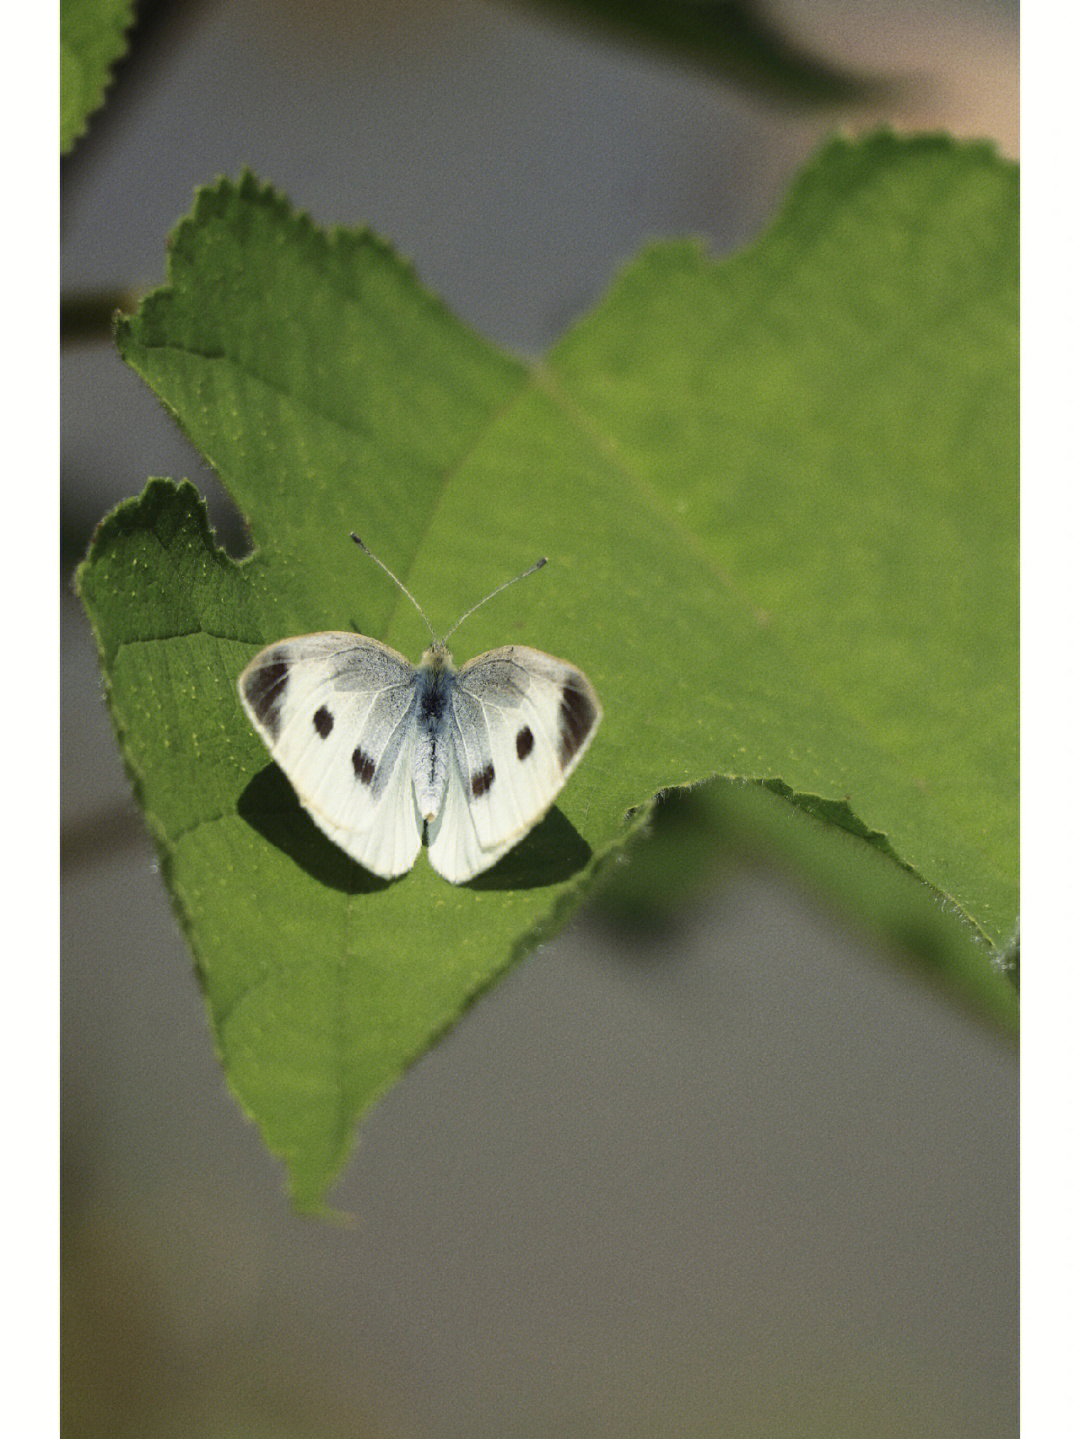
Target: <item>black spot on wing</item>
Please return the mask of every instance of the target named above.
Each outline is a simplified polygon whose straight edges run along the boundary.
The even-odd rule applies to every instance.
[[[272,739],[276,740],[280,729],[282,703],[288,682],[288,663],[278,652],[251,673],[245,684],[245,695],[251,708],[259,722],[268,732]]]
[[[313,717],[314,726],[320,737],[326,739],[332,731],[334,722],[333,716],[326,706],[321,706],[315,713]]]
[[[532,751],[534,746],[534,737],[529,726],[525,725],[518,732],[516,738],[516,747],[519,760],[525,760]]]
[[[373,758],[363,751],[362,747],[357,746],[352,755],[352,762],[355,775],[363,785],[369,785],[374,776],[376,766]]]
[[[595,723],[596,709],[591,698],[570,678],[564,683],[559,714],[560,762],[564,770],[581,748]]]
[[[495,775],[494,765],[490,760],[483,770],[475,771],[471,777],[471,785],[472,795],[476,798],[482,797],[492,786]]]

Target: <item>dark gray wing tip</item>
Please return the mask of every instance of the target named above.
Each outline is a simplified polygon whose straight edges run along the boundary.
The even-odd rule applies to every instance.
[[[594,729],[599,717],[599,709],[587,683],[572,675],[563,682],[559,713],[560,762],[564,770],[582,749]]]
[[[257,722],[276,740],[280,729],[282,706],[289,679],[289,665],[282,651],[273,649],[261,656],[241,675],[241,692]]]

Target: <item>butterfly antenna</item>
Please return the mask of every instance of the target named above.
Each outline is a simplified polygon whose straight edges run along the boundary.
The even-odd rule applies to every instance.
[[[483,599],[466,611],[442,639],[443,644],[459,626],[478,609],[496,595],[511,585],[527,577],[544,566],[547,562],[547,557],[542,557],[522,573],[510,580],[504,582]]]
[[[368,556],[385,572],[410,600],[422,617],[430,632],[433,640],[437,640],[434,629],[418,602],[412,594],[397,577],[364,543],[356,533],[351,532],[351,538],[361,549]]]

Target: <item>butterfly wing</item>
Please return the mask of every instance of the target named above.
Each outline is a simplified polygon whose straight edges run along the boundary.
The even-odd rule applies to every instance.
[[[259,652],[241,674],[238,684],[241,701],[251,723],[294,788],[305,810],[328,837],[366,868],[385,879],[400,875],[412,866],[421,845],[423,824],[416,807],[412,782],[412,758],[416,740],[415,707],[417,670],[403,655],[372,639],[351,633],[324,632],[281,641]]]
[[[447,742],[453,753],[443,810],[429,830],[429,859],[438,872],[454,882],[462,882],[490,867],[543,816],[584,754],[603,715],[599,701],[586,675],[568,662],[523,646],[507,646],[478,656],[453,677],[447,716]]]
[[[440,813],[428,828],[428,856],[433,867],[446,879],[456,884],[465,882],[494,864],[515,842],[510,838],[500,845],[485,850],[481,843],[467,797],[468,778],[462,775],[456,755],[451,754],[447,784]]]

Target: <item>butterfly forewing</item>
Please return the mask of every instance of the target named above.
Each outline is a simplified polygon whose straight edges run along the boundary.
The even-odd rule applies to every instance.
[[[282,641],[260,652],[242,673],[238,686],[246,713],[314,821],[337,844],[372,872],[389,879],[410,869],[421,845],[422,826],[412,790],[412,757],[417,739],[414,717],[417,669],[400,654],[376,641],[356,634],[325,632]]]

